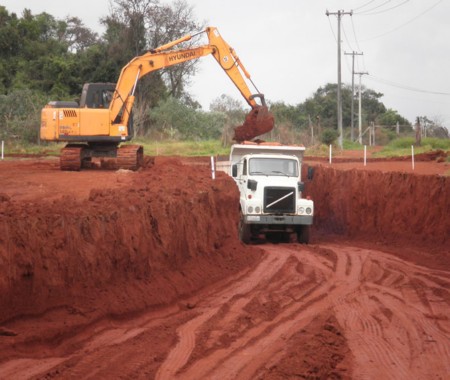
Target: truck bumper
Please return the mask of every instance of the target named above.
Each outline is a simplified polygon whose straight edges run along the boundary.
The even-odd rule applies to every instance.
[[[266,225],[270,224],[291,225],[313,225],[313,215],[300,215],[302,216],[294,215],[283,215],[279,216],[271,215],[247,215],[243,218],[245,218],[245,223],[250,224],[266,224]]]

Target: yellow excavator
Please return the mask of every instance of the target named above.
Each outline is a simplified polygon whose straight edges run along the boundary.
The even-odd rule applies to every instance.
[[[41,140],[67,142],[66,146],[61,150],[60,161],[61,170],[79,170],[83,167],[90,167],[93,158],[115,158],[115,168],[135,170],[143,164],[143,147],[139,145],[118,145],[133,138],[131,114],[135,98],[134,94],[139,79],[151,72],[209,55],[213,56],[236,86],[251,108],[242,126],[236,127],[234,139],[238,142],[252,139],[271,130],[274,124],[274,120],[265,103],[263,94],[258,91],[236,53],[223,39],[215,27],[208,27],[203,31],[192,35],[188,35],[152,50],[131,60],[122,70],[117,84],[111,83],[90,83],[83,86],[80,102],[54,101],[50,102],[42,109],[40,135]],[[178,44],[188,41],[199,33],[206,33],[209,43],[201,46],[184,49],[172,49]],[[256,93],[252,94],[248,86],[245,77],[255,86]],[[260,105],[254,99],[259,99]]]

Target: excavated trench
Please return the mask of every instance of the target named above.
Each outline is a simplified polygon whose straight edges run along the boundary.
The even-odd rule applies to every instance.
[[[238,192],[231,178],[219,171],[214,181],[207,165],[184,164],[177,158],[158,158],[124,184],[108,188],[99,183],[93,186],[86,197],[73,197],[70,192],[47,198],[36,197],[21,201],[14,191],[0,193],[0,326],[14,320],[61,312],[72,314],[74,325],[86,325],[107,316],[120,317],[174,302],[258,262],[263,255],[258,246],[244,246],[237,239]],[[414,261],[448,270],[449,255],[448,242],[450,227],[450,177],[431,175],[416,175],[392,172],[341,170],[315,165],[314,179],[307,183],[307,192],[317,204],[312,243],[328,239],[331,235],[372,245],[403,247],[404,255]],[[58,172],[55,164],[40,163],[35,169],[39,172],[48,170],[56,176],[70,175]],[[65,334],[62,326],[57,332],[50,329],[44,335]],[[92,171],[86,175],[97,176],[97,171]],[[79,173],[70,173],[72,180]],[[1,335],[9,335],[4,328]],[[7,166],[0,168],[6,174]]]
[[[450,252],[449,244],[450,224],[450,177],[441,175],[419,175],[402,172],[387,172],[368,170],[342,170],[315,164],[313,180],[307,183],[306,194],[311,196],[315,202],[315,228],[321,239],[326,239],[330,234],[372,245],[382,245],[387,249],[395,247],[395,254],[427,266],[448,267]],[[410,253],[415,250],[419,253]]]

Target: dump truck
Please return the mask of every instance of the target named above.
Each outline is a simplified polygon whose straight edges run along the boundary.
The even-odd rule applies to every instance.
[[[151,50],[143,55],[133,58],[122,70],[117,83],[89,83],[84,85],[80,102],[51,101],[41,111],[40,139],[44,141],[67,142],[66,146],[61,150],[60,161],[60,169],[77,171],[84,167],[90,167],[93,158],[114,158],[116,162],[115,168],[119,168],[135,170],[140,167],[143,161],[143,147],[139,145],[118,145],[133,139],[132,111],[135,98],[136,87],[140,79],[151,72],[207,56],[212,55],[237,88],[251,108],[242,126],[235,128],[234,141],[241,141],[254,138],[271,130],[275,120],[265,104],[264,96],[257,88],[234,50],[222,37],[216,27],[208,27],[201,32],[183,37]],[[192,37],[205,32],[208,38],[208,44],[182,49],[173,48],[192,39]],[[256,92],[250,90],[247,81],[251,82]]]
[[[305,185],[301,177],[301,170],[305,147],[296,145],[285,145],[273,143],[242,142],[231,147],[230,158],[230,173],[239,188],[240,196],[239,207],[240,211],[239,228],[239,237],[241,241],[247,244],[261,235],[276,234],[294,235],[299,243],[308,244],[310,239],[310,227],[313,223],[314,203],[311,199],[302,197]],[[308,176],[312,179],[312,170]]]

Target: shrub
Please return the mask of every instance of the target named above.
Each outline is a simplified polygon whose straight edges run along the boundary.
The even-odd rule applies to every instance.
[[[322,133],[321,138],[322,143],[326,144],[327,145],[333,144],[334,142],[338,137],[338,133],[335,129],[327,128],[328,129],[324,129]]]

